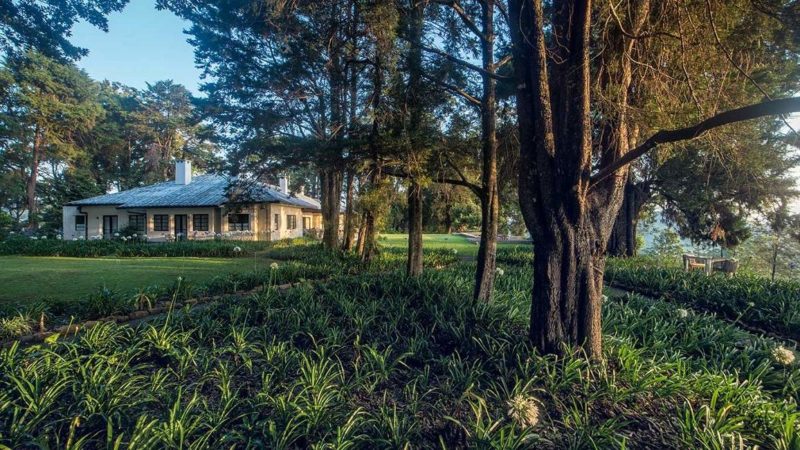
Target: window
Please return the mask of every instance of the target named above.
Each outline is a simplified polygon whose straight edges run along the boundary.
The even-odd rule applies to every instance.
[[[209,231],[209,214],[193,214],[193,231]]]
[[[113,234],[117,233],[118,229],[118,216],[114,215],[103,215],[103,235],[107,238],[111,237]]]
[[[312,227],[312,222],[311,217],[309,217],[305,216],[304,218],[303,216],[303,229],[306,230],[311,229]]]
[[[75,216],[75,231],[78,232],[85,233],[86,229],[86,216],[82,215],[79,215]]]
[[[280,218],[281,217],[280,214],[274,214],[274,230],[280,230],[281,221]]]
[[[169,215],[153,215],[154,225],[154,231],[169,231]]]
[[[135,229],[140,232],[145,232],[145,216],[141,214],[136,214],[134,215],[129,215],[129,227]]]
[[[249,222],[249,214],[229,214],[228,217],[229,230],[234,231],[246,231],[250,229]]]
[[[297,228],[297,224],[296,215],[287,215],[287,229],[292,229],[292,230]]]

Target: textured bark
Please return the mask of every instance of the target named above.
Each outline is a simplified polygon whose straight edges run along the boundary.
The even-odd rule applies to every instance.
[[[518,77],[517,99],[521,142],[519,196],[523,217],[534,241],[534,261],[530,336],[537,348],[546,353],[562,352],[565,345],[581,345],[590,358],[601,358],[601,294],[605,244],[622,194],[614,190],[618,181],[614,178],[602,191],[590,193],[588,188],[592,157],[592,128],[590,107],[589,43],[591,2],[574,0],[558,4],[553,13],[551,31],[561,45],[553,51],[553,64],[549,66],[546,46],[543,8],[540,0],[511,0],[510,5],[511,23],[520,25],[512,27],[516,73]]]
[[[412,178],[408,192],[408,247],[407,274],[410,276],[417,276],[422,274],[423,270],[423,260],[422,237],[423,231],[422,222],[422,207],[423,199],[421,186]]]
[[[608,244],[607,255],[617,257],[633,257],[637,255],[637,229],[639,216],[643,207],[650,198],[649,192],[640,185],[629,180],[625,186],[622,204],[618,214],[615,220],[614,226]]]
[[[452,206],[451,197],[450,193],[447,193],[445,198],[444,215],[444,228],[445,234],[451,234],[453,231]]]
[[[44,143],[44,138],[41,129],[37,126],[34,134],[33,151],[30,169],[30,173],[26,185],[26,196],[28,212],[28,228],[32,230],[38,228],[37,215],[37,209],[36,194],[40,164],[43,157]]]
[[[422,42],[425,1],[411,0],[409,20],[409,51],[407,61],[409,77],[406,93],[405,107],[408,120],[406,127],[406,131],[408,135],[408,161],[415,161],[420,150],[420,138],[419,134],[421,129],[423,108],[422,101]],[[422,222],[422,187],[415,177],[418,167],[409,167],[410,183],[408,191],[408,235],[407,275],[412,276],[417,276],[423,273]]]
[[[612,58],[605,67],[620,64],[608,86],[613,86],[615,110],[593,115],[590,109],[589,45],[592,3],[588,0],[567,0],[552,3],[552,15],[545,21],[542,0],[510,0],[509,9],[517,85],[517,105],[520,136],[519,198],[522,215],[534,241],[534,265],[530,336],[536,346],[545,353],[559,353],[568,345],[580,345],[590,359],[602,358],[601,333],[601,292],[605,262],[605,250],[623,198],[629,163],[660,144],[693,138],[715,127],[769,115],[784,114],[800,110],[800,98],[775,100],[720,113],[692,126],[656,133],[636,148],[629,150],[627,110],[631,107],[628,96],[631,88],[631,50],[636,40],[626,36],[618,50],[606,48],[600,58]],[[592,116],[605,120],[608,115],[614,124],[614,138],[600,142],[593,159]],[[649,12],[649,0],[641,0],[630,16],[630,34],[638,35]],[[547,48],[546,35],[558,44]],[[594,161],[598,161],[597,174],[591,177]]]
[[[499,208],[499,201],[497,177],[496,101],[496,80],[490,75],[495,73],[494,56],[494,0],[481,1],[483,34],[482,45],[482,67],[487,73],[483,75],[483,89],[481,101],[482,155],[481,216],[481,235],[478,252],[473,297],[478,300],[488,301],[492,299],[496,268],[496,254]]]
[[[342,251],[351,251],[353,244],[355,227],[354,204],[354,172],[351,170],[347,172],[346,179],[346,196],[345,219],[342,242]]]
[[[340,202],[342,190],[342,172],[334,168],[327,168],[320,171],[321,191],[321,205],[323,224],[323,244],[326,249],[337,249],[339,244]]]
[[[370,189],[378,189],[382,181],[382,165],[378,144],[381,125],[380,119],[381,115],[380,111],[383,91],[383,58],[379,45],[376,49],[373,77],[373,90],[371,104],[373,112],[373,121],[369,139],[369,147],[372,163],[368,185]],[[363,263],[370,263],[377,254],[376,230],[377,214],[374,209],[375,205],[371,204],[365,210],[361,224],[359,246],[358,252]]]

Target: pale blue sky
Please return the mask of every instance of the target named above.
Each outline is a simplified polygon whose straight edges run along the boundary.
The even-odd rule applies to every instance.
[[[74,29],[71,42],[89,50],[89,55],[78,61],[77,65],[87,71],[92,78],[99,80],[107,79],[138,88],[144,88],[146,82],[170,79],[185,86],[197,95],[200,81],[200,69],[195,68],[192,46],[186,41],[188,36],[181,32],[190,25],[168,11],[156,11],[154,0],[131,0],[127,7],[121,12],[113,14],[109,18],[109,31],[106,33],[85,23],[78,24]]]

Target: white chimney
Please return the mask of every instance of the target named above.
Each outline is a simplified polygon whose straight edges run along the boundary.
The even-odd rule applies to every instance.
[[[192,177],[192,171],[191,162],[186,160],[176,160],[175,167],[175,180],[176,184],[183,185],[187,185],[191,183]]]
[[[279,185],[280,191],[284,194],[289,195],[289,190],[288,186],[289,182],[287,176],[284,175],[279,178]]]

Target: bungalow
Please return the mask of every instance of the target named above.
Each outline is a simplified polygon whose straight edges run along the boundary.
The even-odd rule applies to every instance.
[[[63,238],[67,240],[109,238],[123,230],[137,232],[154,241],[181,239],[205,239],[223,236],[233,236],[257,240],[275,240],[300,237],[306,234],[320,233],[322,222],[320,202],[301,193],[289,193],[287,178],[281,177],[278,187],[257,183],[238,183],[230,178],[218,175],[202,175],[193,177],[190,161],[176,161],[175,180],[70,202],[63,207]]]

